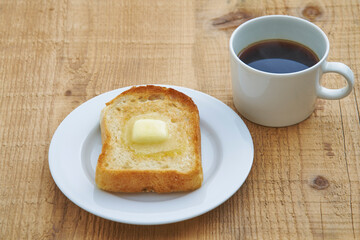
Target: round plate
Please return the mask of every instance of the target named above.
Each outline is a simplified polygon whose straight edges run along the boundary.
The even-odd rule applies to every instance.
[[[198,216],[207,212],[220,205],[230,197],[241,187],[248,175],[252,166],[254,153],[252,138],[246,126],[239,116],[230,108],[220,101],[201,92],[181,87],[164,85],[167,87],[171,87],[190,96],[198,107],[200,116],[202,163],[204,175],[203,185],[199,189],[192,192],[163,194],[149,193],[111,193],[98,189],[95,184],[95,171],[98,157],[101,152],[101,137],[99,123],[100,112],[106,103],[130,87],[114,90],[97,96],[82,104],[67,116],[59,126],[53,136],[49,150],[49,165],[52,176],[59,189],[75,204],[87,211],[103,218],[124,223],[143,225],[151,225],[177,222]]]

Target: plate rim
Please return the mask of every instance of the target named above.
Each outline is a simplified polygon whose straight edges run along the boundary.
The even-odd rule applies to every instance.
[[[49,146],[48,155],[48,162],[51,175],[56,185],[63,194],[72,202],[79,207],[92,214],[115,222],[137,225],[158,225],[174,223],[194,218],[213,210],[231,198],[241,187],[245,182],[248,177],[253,165],[254,159],[254,146],[252,137],[250,132],[243,120],[235,111],[226,104],[213,96],[197,90],[185,87],[173,85],[155,84],[143,84],[139,85],[133,85],[119,88],[105,92],[87,100],[74,109],[63,119],[54,132]],[[249,153],[250,158],[248,161],[250,162],[249,167],[246,173],[243,180],[236,184],[234,190],[225,197],[211,206],[206,208],[203,210],[190,215],[178,217],[174,219],[147,222],[141,221],[129,221],[117,218],[112,216],[108,216],[97,211],[88,206],[85,206],[71,196],[57,180],[55,171],[52,164],[52,156],[51,152],[53,151],[54,145],[60,131],[64,122],[68,120],[75,111],[80,111],[84,107],[83,105],[89,104],[98,98],[115,93],[119,94],[135,86],[144,86],[146,85],[152,85],[172,88],[179,91],[184,92],[188,91],[195,95],[201,94],[200,95],[211,99],[221,105],[221,107],[226,109],[226,111],[234,115],[245,131],[246,135],[246,140],[249,141]]]

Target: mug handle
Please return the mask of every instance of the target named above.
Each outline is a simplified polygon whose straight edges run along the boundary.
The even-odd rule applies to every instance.
[[[346,65],[342,63],[338,62],[324,62],[323,66],[322,64],[322,69],[323,73],[331,72],[338,73],[344,77],[345,78],[347,82],[347,86],[344,87],[340,89],[332,89],[326,88],[320,85],[320,78],[319,80],[317,88],[317,96],[324,99],[335,100],[343,98],[350,94],[352,90],[354,83],[354,75],[350,68]]]

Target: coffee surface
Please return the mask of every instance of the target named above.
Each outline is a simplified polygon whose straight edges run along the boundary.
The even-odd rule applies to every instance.
[[[316,54],[309,48],[299,43],[293,41],[280,39],[272,39],[270,40],[266,40],[252,44],[241,51],[238,55],[239,59],[248,65],[258,70],[267,72],[272,73],[290,73],[304,70],[316,64],[319,60]]]

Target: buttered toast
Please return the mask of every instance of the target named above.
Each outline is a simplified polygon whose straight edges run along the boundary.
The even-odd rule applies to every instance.
[[[132,88],[122,93],[108,103],[101,113],[101,134],[103,146],[97,163],[95,180],[98,187],[104,190],[114,192],[155,192],[162,193],[195,190],[201,186],[203,178],[201,159],[201,141],[198,109],[190,97],[173,89],[158,86],[149,85]]]

